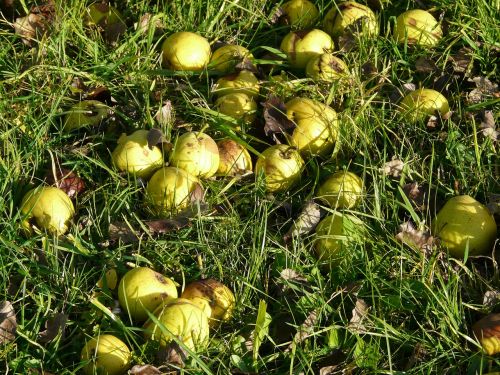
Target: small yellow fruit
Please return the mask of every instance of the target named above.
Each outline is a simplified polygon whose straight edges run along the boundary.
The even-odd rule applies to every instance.
[[[254,98],[258,96],[260,88],[259,81],[252,72],[246,70],[242,70],[242,71],[223,77],[217,80],[216,86],[213,93],[219,96],[236,93],[242,93]]]
[[[281,43],[280,48],[287,56],[289,62],[292,68],[299,69],[304,69],[306,66],[309,60],[319,55],[334,50],[334,43],[330,36],[321,30],[315,29],[309,30],[291,32],[285,36]]]
[[[146,199],[147,203],[151,204],[155,211],[160,215],[167,216],[189,206],[191,196],[199,184],[198,179],[181,169],[173,167],[163,167],[154,173],[147,185],[146,190]]]
[[[178,137],[170,156],[170,164],[186,171],[192,176],[204,178],[209,178],[215,174],[219,165],[219,153],[216,142],[209,135],[199,132],[187,132]]]
[[[118,296],[120,305],[131,317],[136,322],[145,321],[148,317],[148,311],[153,313],[158,306],[168,299],[177,298],[178,294],[175,284],[172,280],[149,268],[145,267],[137,267],[127,272],[120,281],[118,289]]]
[[[485,353],[491,356],[500,353],[500,314],[494,313],[486,316],[477,322],[472,326],[474,334],[480,343]]]
[[[421,88],[413,91],[404,97],[400,104],[399,110],[406,116],[408,117],[411,122],[416,122],[424,119],[428,116],[435,115],[438,111],[442,116],[449,112],[449,105],[447,99],[440,93],[434,90]]]
[[[403,43],[414,44],[429,47],[433,47],[438,43],[442,36],[442,29],[438,22],[429,12],[418,9],[406,11],[397,17],[394,33],[394,37],[398,43]]]
[[[116,287],[118,283],[118,275],[116,269],[112,268],[107,271],[106,272],[104,276],[98,281],[97,285],[99,288],[103,288],[106,285],[109,290],[114,290]]]
[[[334,82],[342,79],[348,77],[349,73],[348,68],[344,61],[330,53],[324,53],[313,58],[306,64],[306,76],[316,81],[320,81]]]
[[[281,192],[289,189],[300,179],[301,173],[304,166],[304,162],[299,153],[295,148],[284,144],[278,144],[270,147],[263,151],[256,164],[255,171],[256,177],[263,173],[265,180],[266,190],[270,192]]]
[[[232,176],[243,173],[247,171],[252,171],[252,161],[249,152],[242,146],[238,143],[230,139],[225,139],[218,142],[218,145],[220,156],[219,166],[217,174],[222,175],[228,175]]]
[[[103,119],[108,116],[108,107],[102,102],[95,100],[85,100],[73,105],[66,115],[64,121],[63,131],[68,132],[84,127],[93,127],[99,125]]]
[[[313,27],[315,23],[318,18],[319,12],[315,4],[310,1],[306,0],[292,0],[284,3],[281,8],[285,14],[285,21],[288,25],[300,28],[305,29]]]
[[[331,176],[319,187],[317,197],[326,202],[331,208],[348,209],[356,207],[361,200],[363,188],[363,182],[361,178],[352,172],[344,171],[338,171]]]
[[[318,225],[316,229],[314,246],[316,254],[319,260],[323,262],[328,266],[333,267],[337,266],[340,262],[352,252],[354,243],[361,243],[364,237],[363,230],[364,225],[362,221],[352,215],[342,214],[338,212],[323,219]]]
[[[190,32],[176,32],[167,38],[162,45],[163,61],[163,65],[174,70],[197,71],[203,70],[210,60],[211,51],[209,42],[203,37],[197,34]]]
[[[138,130],[128,136],[123,133],[118,140],[118,145],[112,153],[112,161],[119,171],[126,171],[139,177],[148,179],[154,171],[163,165],[163,153],[157,146],[149,147],[147,139],[148,131],[146,130]]]
[[[115,7],[99,2],[95,2],[88,7],[86,12],[85,19],[87,25],[97,25],[105,28],[119,23],[126,27],[126,25],[122,15]]]
[[[85,373],[89,375],[99,373],[97,374],[110,375],[120,375],[125,373],[130,366],[132,356],[129,349],[125,343],[113,335],[106,334],[102,334],[88,341],[83,348],[81,354],[81,360],[89,363],[83,368]]]
[[[62,235],[68,230],[68,226],[75,213],[75,209],[71,200],[65,192],[60,189],[55,187],[41,186],[28,191],[23,198],[21,204],[21,215],[26,216],[22,224],[24,228],[31,232],[30,220],[34,219],[37,227],[42,230],[45,230],[52,234],[58,235]]]
[[[441,209],[432,223],[432,233],[440,238],[441,242],[449,251],[452,256],[459,258],[463,258],[467,247],[469,255],[478,255],[487,253],[492,250],[497,232],[496,222],[485,206],[468,195],[463,195],[450,198]]]
[[[235,66],[246,59],[251,60],[254,58],[252,54],[249,50],[244,47],[237,45],[226,45],[217,49],[213,54],[210,60],[210,67],[213,67],[213,69],[222,73],[228,73],[232,72]]]
[[[295,122],[296,126],[290,138],[290,144],[295,147],[303,156],[322,155],[332,149],[338,133],[338,123],[336,111],[320,102],[306,98],[294,98],[286,103],[286,114],[289,119]]]
[[[250,124],[255,120],[256,116],[257,104],[253,98],[243,93],[233,93],[231,94],[225,95],[218,98],[215,103],[215,107],[217,111],[223,114],[231,117],[237,120],[241,120],[245,123]]]
[[[186,286],[180,298],[193,299],[201,299],[207,301],[211,309],[211,315],[208,316],[212,319],[209,322],[213,324],[214,321],[227,321],[231,319],[235,304],[235,297],[231,290],[222,283],[214,279],[204,279],[193,282]]]
[[[145,337],[159,342],[163,346],[167,346],[175,337],[185,344],[189,349],[197,351],[202,350],[206,347],[209,337],[209,326],[207,314],[194,303],[189,300],[183,298],[179,298],[168,302],[159,307],[155,313],[159,323],[158,325],[151,321],[145,322]]]
[[[360,33],[370,36],[375,36],[378,32],[378,25],[376,16],[370,8],[361,4],[351,1],[346,1],[334,6],[326,15],[323,21],[323,29],[333,37],[338,37],[345,33],[347,28],[354,27],[358,27]]]

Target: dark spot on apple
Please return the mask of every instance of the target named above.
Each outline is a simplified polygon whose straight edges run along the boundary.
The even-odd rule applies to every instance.
[[[417,20],[415,18],[411,18],[411,17],[407,19],[408,26],[409,25],[415,27],[417,26]]]

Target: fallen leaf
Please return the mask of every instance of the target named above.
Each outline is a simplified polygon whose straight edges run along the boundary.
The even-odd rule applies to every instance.
[[[427,355],[428,355],[428,352],[424,345],[420,343],[417,343],[414,348],[411,355],[409,357],[407,362],[405,366],[405,370],[409,370],[413,368],[418,363],[422,363]]]
[[[0,301],[0,344],[4,344],[14,341],[17,327],[17,322],[14,309],[12,303],[8,301]]]
[[[423,211],[427,206],[427,199],[428,185],[424,183],[425,184],[420,184],[416,182],[412,182],[404,185],[402,189],[405,194],[418,210]]]
[[[500,314],[494,313],[486,316],[475,323],[472,328],[475,336],[481,342],[483,342],[483,339],[488,339],[492,338],[496,341],[500,340]],[[500,348],[496,342],[493,346],[489,342],[488,348],[482,347],[487,351],[489,355],[493,355],[497,353]]]
[[[362,332],[366,331],[366,327],[363,325],[363,321],[367,318],[368,314],[369,307],[367,303],[363,299],[357,298],[354,309],[352,311],[352,316],[348,324],[348,328],[355,332]]]
[[[493,111],[489,110],[487,110],[482,112],[482,121],[479,127],[483,136],[489,138],[493,141],[497,141],[498,139],[499,133],[496,129],[496,125],[495,120],[493,113]]]
[[[412,83],[406,83],[401,86],[401,87],[395,85],[391,86],[393,87],[389,95],[389,99],[391,103],[397,103],[407,95],[411,92],[416,90],[416,85]]]
[[[195,186],[190,195],[190,202],[195,204],[199,202],[204,202],[205,192],[205,191],[201,185],[202,184],[196,183]]]
[[[489,193],[488,196],[488,200],[487,207],[490,212],[492,215],[499,214],[500,214],[500,194]]]
[[[153,33],[157,33],[165,28],[165,25],[159,15],[153,15],[150,13],[146,13],[140,17],[139,22],[135,23],[134,26],[139,33],[144,34],[148,32],[150,28],[153,28]]]
[[[185,361],[189,354],[175,342],[171,342],[167,347],[163,349],[158,353],[158,357],[162,363],[179,367],[184,367]]]
[[[488,78],[481,76],[477,76],[467,81],[475,84],[476,88],[469,92],[466,97],[468,104],[476,104],[481,102],[485,99],[489,97],[500,98],[499,86],[497,83],[491,82]]]
[[[45,330],[39,333],[39,342],[43,343],[47,343],[53,340],[61,333],[61,338],[64,338],[65,327],[68,319],[67,315],[63,313],[57,313],[51,317],[46,321],[45,326]]]
[[[16,34],[20,36],[25,44],[32,47],[34,41],[38,40],[45,35],[53,24],[55,20],[55,8],[53,0],[39,6],[35,6],[31,8],[29,14],[24,17],[17,18],[13,24]]]
[[[115,223],[110,223],[108,232],[109,234],[109,239],[114,242],[118,242],[119,241],[126,244],[137,242],[139,241],[140,233],[136,232],[133,228],[131,228],[129,224],[125,222],[113,222]]]
[[[288,24],[288,20],[287,15],[283,9],[284,8],[278,7],[274,13],[272,15],[269,21],[270,24],[273,25],[279,23],[281,23]]]
[[[149,228],[151,234],[163,234],[172,232],[183,228],[189,225],[189,219],[186,217],[180,217],[171,219],[149,220],[143,223]]]
[[[161,375],[163,372],[156,367],[152,365],[134,365],[129,371],[129,375]]]
[[[173,108],[172,102],[169,100],[163,101],[163,105],[155,115],[155,119],[158,123],[159,124],[163,126],[167,126],[172,123],[173,123],[175,118]]]
[[[239,62],[235,65],[234,70],[235,72],[244,71],[250,71],[256,75],[260,75],[261,73],[258,68],[250,59],[246,58],[245,58]]]
[[[449,56],[448,61],[451,61],[453,66],[454,71],[458,73],[466,73],[470,68],[472,64],[473,58],[472,49],[467,47],[463,47],[456,52],[456,53]]]
[[[320,206],[311,200],[306,203],[303,208],[301,212],[297,218],[294,222],[289,230],[285,235],[283,239],[287,243],[297,236],[307,234],[314,230],[320,221],[322,214]]]
[[[162,143],[167,142],[167,141],[161,130],[157,128],[153,128],[148,131],[147,135],[147,139],[148,147],[151,149],[155,146]]]
[[[74,198],[85,190],[85,184],[84,180],[79,177],[76,173],[66,168],[63,168],[58,165],[58,163],[54,163],[51,170],[46,172],[46,181],[49,185],[53,185],[59,188],[65,192],[70,198]]]
[[[391,176],[397,178],[399,178],[404,169],[405,165],[405,163],[394,156],[393,156],[392,160],[388,162],[385,163],[383,167],[378,170],[386,175]]]
[[[319,319],[319,315],[317,310],[313,310],[313,311],[309,313],[305,320],[297,330],[297,332],[294,337],[292,343],[287,347],[286,352],[292,350],[294,345],[301,343],[313,334],[314,334],[314,327]]]
[[[416,229],[413,223],[407,221],[402,223],[399,227],[399,231],[395,238],[400,242],[414,249],[422,251],[426,255],[431,254],[433,245],[436,243],[436,239],[427,231],[421,231]]]
[[[424,57],[420,57],[416,60],[415,67],[416,71],[422,73],[432,73],[437,71],[437,67],[434,61],[428,58]]]
[[[287,117],[286,113],[286,109],[285,105],[282,100],[275,96],[269,96],[265,103],[260,103],[263,105],[264,109],[263,113],[265,121],[264,131],[267,136],[278,134],[283,134],[295,128],[296,124]]]
[[[370,61],[365,63],[364,63],[361,68],[361,71],[364,79],[367,79],[377,75],[378,74],[378,70],[376,66],[371,62]]]
[[[486,307],[492,307],[498,303],[500,302],[500,291],[496,290],[488,290],[490,291],[486,291],[483,297],[483,305]]]

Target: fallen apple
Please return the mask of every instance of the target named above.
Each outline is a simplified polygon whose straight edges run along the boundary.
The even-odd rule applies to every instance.
[[[467,195],[451,197],[440,210],[433,221],[431,227],[433,235],[438,236],[443,246],[448,249],[449,253],[453,256],[459,258],[463,258],[467,249],[469,255],[478,255],[485,254],[492,251],[497,232],[497,227],[494,219],[485,206],[473,198]]]
[[[190,203],[193,194],[199,185],[198,179],[187,172],[181,169],[173,167],[163,167],[154,173],[147,185],[146,190],[146,202],[152,207],[156,214],[163,216],[167,216],[187,207]]]
[[[421,88],[413,91],[404,97],[400,104],[400,108],[399,109],[402,114],[412,122],[417,122],[437,113],[441,115],[446,115],[449,111],[449,105],[447,99],[442,94],[437,91],[430,89]]]
[[[75,213],[75,209],[71,200],[66,193],[57,187],[40,186],[27,192],[22,199],[20,211],[23,218],[22,226],[31,234],[32,228],[29,222],[33,219],[38,229],[45,230],[51,234],[60,235],[64,234],[68,229],[69,224]]]
[[[331,37],[323,31],[318,29],[313,29],[311,30],[304,30],[291,32],[285,36],[280,45],[280,49],[287,55],[288,61],[291,67],[297,69],[304,69],[310,59],[334,49],[334,43]]]
[[[217,174],[222,175],[227,175],[232,176],[244,173],[248,171],[252,171],[252,162],[250,154],[243,146],[231,139],[223,139],[217,143],[220,156],[219,166]]]
[[[255,120],[256,116],[257,104],[253,98],[243,93],[232,93],[220,97],[216,100],[215,105],[216,110],[222,114],[232,117],[236,120],[240,120],[247,124],[251,124]]]
[[[254,58],[252,54],[249,50],[244,47],[237,45],[226,45],[217,49],[213,54],[210,60],[210,67],[219,72],[224,73],[231,73],[234,69],[236,65],[246,60],[253,60]]]
[[[319,12],[315,4],[310,1],[306,0],[292,0],[284,3],[281,7],[284,14],[283,18],[285,23],[291,26],[300,28],[301,29],[305,29],[313,27],[317,20],[319,15]]]
[[[202,301],[200,308],[206,301],[211,308],[209,317],[210,317],[209,323],[213,324],[219,321],[227,321],[231,319],[235,304],[235,299],[234,295],[230,289],[222,283],[214,279],[202,279],[188,284],[181,295],[181,298],[189,299],[198,304],[197,301]]]
[[[330,53],[324,53],[313,58],[306,64],[306,76],[316,81],[336,82],[349,76],[349,71],[347,66],[344,61]]]
[[[332,215],[326,217],[320,222],[316,228],[314,243],[315,252],[317,257],[320,262],[331,268],[339,265],[345,258],[350,257],[353,251],[353,245],[362,243],[365,236],[364,223],[359,219],[351,215],[336,212]]]
[[[161,346],[166,346],[176,338],[182,342],[189,350],[198,351],[205,349],[209,338],[209,326],[207,314],[194,303],[189,300],[181,298],[170,301],[160,306],[155,312],[158,324],[151,320],[147,321],[144,326],[145,330],[144,334],[146,338],[159,342]]]
[[[236,93],[242,93],[254,98],[258,96],[260,88],[259,82],[253,73],[247,70],[243,70],[236,73],[218,79],[214,89],[212,92],[216,95],[219,96]]]
[[[65,116],[63,127],[63,131],[68,132],[85,127],[93,127],[99,125],[103,119],[107,117],[110,109],[102,102],[95,100],[84,100],[72,106]]]
[[[375,36],[378,32],[378,25],[376,16],[371,9],[364,5],[351,1],[346,1],[335,5],[327,13],[323,21],[323,28],[327,33],[333,37],[338,37],[344,34],[349,29],[355,28],[360,34],[365,34],[369,36]]]
[[[93,338],[86,343],[81,352],[81,360],[87,364],[83,367],[84,372],[89,375],[93,374],[120,375],[125,373],[130,366],[132,356],[128,347],[121,339],[109,334],[102,334]]]
[[[153,174],[156,169],[160,168],[163,164],[163,153],[157,146],[149,147],[147,137],[149,132],[146,130],[138,130],[130,135],[122,134],[118,140],[118,145],[112,153],[112,159],[113,163],[119,171],[125,171],[139,177],[147,179]]]
[[[351,209],[357,206],[362,198],[363,186],[363,182],[361,178],[352,172],[346,171],[340,171],[335,173],[331,176],[322,184],[318,190],[317,197],[321,200],[327,203],[330,207],[340,209]]]
[[[144,321],[148,318],[148,312],[153,313],[158,306],[169,299],[178,297],[177,289],[174,282],[165,276],[146,267],[137,267],[127,272],[120,281],[118,288],[118,297],[120,305],[136,323]]]
[[[219,165],[219,152],[216,142],[207,134],[199,132],[187,132],[178,137],[170,156],[170,165],[180,168],[186,171],[192,176],[204,178],[209,178],[215,174]]]
[[[162,55],[163,65],[168,68],[175,70],[188,71],[199,71],[204,69],[209,62],[211,53],[210,44],[205,38],[195,33],[182,31],[184,32],[177,32],[169,36],[164,42],[162,46]]]
[[[338,133],[338,126],[337,113],[332,108],[312,99],[304,98],[293,98],[285,104],[287,117],[294,122],[296,126],[289,140],[290,144],[295,147],[304,156],[323,155],[332,149]]]
[[[110,268],[112,269],[107,270],[102,278],[98,280],[97,286],[102,289],[105,285],[109,290],[114,290],[116,287],[118,283],[118,276],[117,272],[115,268]]]
[[[500,353],[500,314],[494,313],[486,316],[477,322],[472,326],[474,334],[480,343],[485,353],[491,356]]]
[[[96,25],[100,26],[104,28],[118,24],[123,25],[126,29],[126,25],[123,17],[119,11],[114,7],[104,3],[100,2],[95,2],[90,5],[87,9],[85,16],[85,20],[88,25]]]
[[[255,171],[257,178],[262,174],[265,182],[266,190],[270,192],[281,192],[290,189],[300,178],[304,166],[304,162],[296,148],[283,144],[279,144],[270,147],[263,151],[256,164]]]
[[[427,47],[432,47],[436,45],[443,35],[441,27],[438,22],[429,12],[418,9],[409,10],[399,15],[396,20],[396,24],[394,30],[394,37],[398,43],[405,43],[424,46]]]

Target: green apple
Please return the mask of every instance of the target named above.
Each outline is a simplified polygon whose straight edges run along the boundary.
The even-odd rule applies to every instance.
[[[323,31],[318,29],[313,29],[311,30],[296,31],[288,33],[281,42],[280,48],[287,56],[289,63],[293,69],[304,69],[310,59],[327,52],[334,50],[334,43],[331,37]]]
[[[199,185],[198,179],[182,169],[173,167],[163,167],[154,173],[147,185],[146,190],[146,202],[150,205],[156,213],[163,216],[167,216],[185,208],[190,204],[191,198],[193,193]]]
[[[121,24],[126,27],[124,19],[120,12],[114,7],[104,3],[100,2],[95,2],[90,5],[87,9],[85,16],[86,23],[89,25],[97,25],[103,27],[108,27],[117,24]]]
[[[243,93],[232,93],[220,97],[216,100],[215,105],[216,110],[221,113],[225,115],[229,116],[237,120],[242,120],[244,123],[249,124],[253,122],[256,117],[256,113],[258,106],[253,97],[247,95]]]
[[[289,140],[290,145],[294,146],[303,156],[323,155],[332,149],[338,133],[338,126],[337,113],[331,108],[322,103],[311,99],[301,97],[292,99],[285,104],[287,117],[297,124]]]
[[[352,27],[359,22],[361,23],[360,33],[365,34],[370,36],[374,36],[378,34],[378,25],[376,16],[371,9],[364,5],[351,1],[347,1],[334,5],[326,15],[323,21],[323,29],[333,37],[338,37],[344,34],[347,28]]]
[[[40,229],[56,235],[63,235],[68,229],[69,224],[75,213],[75,209],[71,200],[65,192],[57,187],[40,186],[27,192],[22,200],[20,211],[24,218],[22,225],[30,234],[32,230],[29,220],[34,219],[36,226]]]
[[[244,47],[237,45],[226,45],[217,49],[213,54],[210,60],[210,67],[219,72],[224,73],[231,73],[236,65],[240,63],[246,59],[253,60],[254,58],[252,54],[249,50]]]
[[[238,93],[242,93],[254,98],[258,96],[260,88],[259,82],[256,76],[251,72],[247,70],[243,70],[241,71],[224,77],[218,78],[215,88],[212,92],[216,95],[221,96],[229,94]]]
[[[120,305],[130,316],[136,322],[145,321],[148,317],[148,311],[152,313],[161,304],[166,300],[179,297],[177,291],[175,284],[172,280],[149,268],[145,267],[137,267],[127,272],[120,281],[118,288],[118,297]]]
[[[243,173],[248,171],[252,171],[252,160],[248,151],[238,143],[231,139],[223,139],[217,143],[220,156],[219,166],[217,174],[225,176],[226,175],[232,176]]]
[[[102,334],[93,338],[86,343],[81,352],[81,360],[87,363],[83,368],[84,372],[89,375],[95,374],[118,375],[124,374],[130,366],[132,358],[131,352],[125,343],[115,336],[108,334]]]
[[[313,58],[306,64],[306,76],[316,81],[320,81],[335,82],[340,80],[349,76],[349,71],[347,66],[344,61],[330,53],[324,53]]]
[[[187,71],[199,71],[204,69],[210,60],[211,51],[209,42],[203,37],[195,33],[182,31],[184,32],[177,32],[169,36],[164,42],[162,46],[162,54],[163,66],[174,70]]]
[[[419,45],[427,47],[432,47],[436,45],[443,35],[441,27],[438,22],[429,12],[419,9],[415,9],[404,12],[397,17],[394,32],[394,37],[398,43],[405,43]]]
[[[318,190],[317,197],[328,204],[330,207],[340,209],[351,209],[357,206],[362,198],[363,188],[363,182],[361,178],[352,172],[346,171],[339,171],[330,176],[320,187]]]
[[[270,147],[263,151],[256,164],[255,171],[256,176],[263,174],[265,181],[266,190],[270,192],[282,192],[291,188],[300,178],[305,163],[296,148],[283,144],[278,144]]]
[[[449,199],[439,212],[432,222],[432,233],[440,238],[442,245],[448,249],[451,255],[457,258],[463,258],[467,248],[469,255],[478,255],[485,254],[492,251],[497,232],[497,227],[493,217],[485,206],[473,198],[467,195],[461,195]]]
[[[147,138],[148,130],[138,130],[128,136],[123,133],[118,140],[118,145],[112,153],[112,161],[118,170],[130,173],[142,178],[148,178],[153,174],[156,169],[160,168],[163,164],[163,152],[156,146],[149,148]]]
[[[150,339],[159,342],[161,346],[166,346],[173,341],[174,337],[181,341],[189,350],[198,351],[205,349],[209,339],[209,327],[208,316],[203,310],[190,300],[183,298],[177,298],[166,303],[160,306],[155,312],[158,324],[150,320],[146,322],[144,326],[145,330],[144,334],[146,339]]]
[[[65,116],[63,129],[66,133],[83,127],[93,127],[99,125],[103,119],[107,117],[109,113],[109,108],[102,102],[95,100],[84,100],[72,106]]]
[[[319,15],[319,12],[315,4],[310,1],[306,0],[292,0],[284,3],[281,7],[284,13],[284,17],[285,23],[291,26],[300,28],[301,29],[305,29],[313,27],[317,20]]]
[[[170,164],[175,167],[181,168],[191,175],[196,177],[207,178],[212,177],[217,171],[219,164],[219,152],[216,142],[207,134],[199,132],[187,132],[178,137],[170,156]]]
[[[400,112],[412,122],[415,122],[424,119],[429,116],[439,113],[441,115],[446,115],[449,111],[449,105],[447,99],[440,93],[434,90],[422,88],[413,91],[403,98],[400,104]]]

